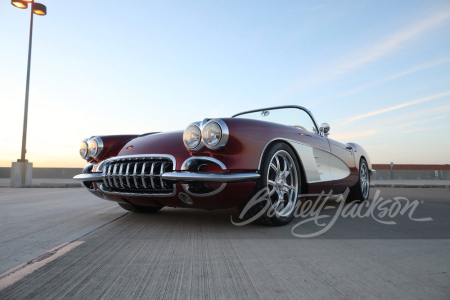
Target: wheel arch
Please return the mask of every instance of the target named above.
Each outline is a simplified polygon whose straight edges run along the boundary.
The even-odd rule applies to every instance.
[[[265,146],[261,154],[258,169],[259,173],[261,171],[261,167],[262,161],[264,158],[266,154],[276,143],[282,143],[288,146],[294,154],[294,155],[297,160],[299,164],[299,168],[301,183],[301,189],[300,193],[303,194],[307,194],[308,192],[308,185],[306,179],[306,175],[302,161],[299,155],[295,149],[287,140],[281,138],[277,138],[268,142]]]

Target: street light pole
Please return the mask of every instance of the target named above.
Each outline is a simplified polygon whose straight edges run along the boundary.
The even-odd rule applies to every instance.
[[[34,14],[41,15],[46,15],[47,11],[46,6],[40,3],[37,3],[32,0],[12,0],[11,4],[18,8],[24,9],[28,8],[29,3],[31,7],[31,14],[30,27],[29,42],[28,57],[27,72],[26,89],[25,100],[24,117],[23,130],[22,143],[21,158],[12,163],[11,174],[11,187],[20,187],[27,184],[31,186],[32,174],[32,163],[29,163],[26,157],[26,149],[27,129],[28,113],[29,91],[30,78],[31,58],[32,43],[33,21]]]
[[[25,158],[26,154],[26,146],[27,130],[28,108],[29,89],[30,75],[31,54],[32,44],[33,19],[33,8],[32,6],[31,11],[30,31],[29,38],[28,61],[27,71],[26,90],[25,100],[24,117],[23,131],[22,144],[21,159],[17,161],[19,162],[28,162]],[[33,5],[33,3],[30,4]]]

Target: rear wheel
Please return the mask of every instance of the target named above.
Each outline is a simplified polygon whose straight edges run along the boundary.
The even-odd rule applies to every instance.
[[[361,202],[367,200],[368,200],[370,191],[370,180],[369,169],[366,160],[362,157],[360,161],[359,172],[359,176],[357,184],[351,188],[350,187],[350,192],[347,197],[347,202],[358,201],[356,202]]]
[[[300,190],[301,181],[300,179],[299,164],[294,153],[288,145],[281,143],[274,144],[264,155],[261,167],[261,177],[257,185],[257,192],[267,188],[266,201],[262,201],[255,204],[245,212],[245,217],[248,219],[256,218],[254,222],[265,225],[274,225],[278,226],[288,224],[293,218],[296,207],[298,194]],[[247,206],[241,209],[246,210]]]
[[[127,203],[118,203],[122,208],[128,211],[142,213],[150,213],[158,211],[164,207],[153,207],[149,206],[149,207],[144,206],[140,206],[134,205]]]

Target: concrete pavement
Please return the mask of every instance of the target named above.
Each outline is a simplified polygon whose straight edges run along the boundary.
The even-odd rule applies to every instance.
[[[450,295],[450,223],[450,189],[379,189],[383,198],[402,197],[421,200],[421,204],[413,216],[417,218],[432,217],[433,222],[412,222],[405,216],[395,217],[396,225],[381,224],[370,218],[340,218],[326,234],[313,239],[298,238],[292,235],[293,226],[305,218],[301,218],[284,227],[269,227],[256,225],[236,226],[231,224],[230,217],[238,215],[236,210],[217,210],[213,211],[165,208],[156,214],[143,214],[127,213],[114,203],[96,198],[83,189],[14,189],[2,188],[0,192],[0,273],[40,255],[66,242],[84,242],[61,256],[43,266],[0,292],[0,299],[240,299],[322,299],[326,298],[347,299],[448,299]],[[314,229],[313,223],[307,224],[306,229]]]
[[[82,187],[82,184],[78,181],[76,181],[72,179],[68,179],[46,178],[34,178],[33,177],[31,186],[23,186],[26,188],[31,188],[29,187],[38,188],[63,188]],[[0,188],[10,187],[10,179],[8,178],[0,178]]]

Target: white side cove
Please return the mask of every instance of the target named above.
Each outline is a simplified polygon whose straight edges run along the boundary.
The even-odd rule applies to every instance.
[[[338,157],[327,151],[290,140],[288,141],[296,151],[302,162],[306,176],[306,181],[309,183],[337,180],[345,178],[350,175],[350,171],[347,165]]]

